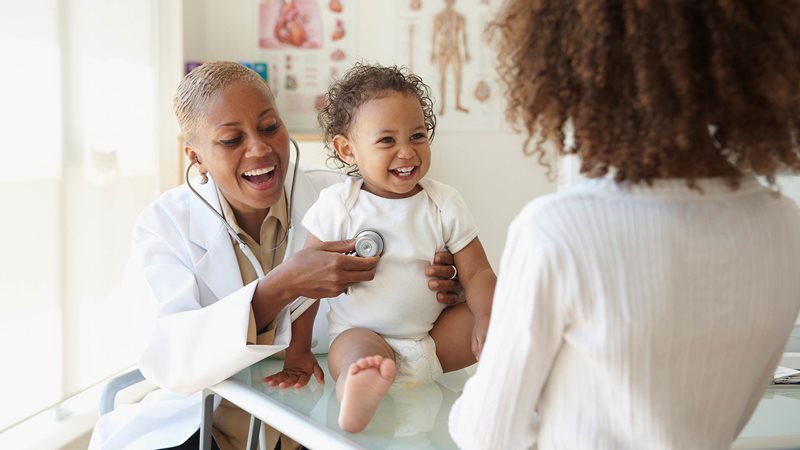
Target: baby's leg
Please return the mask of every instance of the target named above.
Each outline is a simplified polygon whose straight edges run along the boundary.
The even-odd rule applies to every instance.
[[[444,373],[461,369],[475,363],[476,359],[471,349],[471,341],[474,318],[466,302],[445,309],[440,315],[429,333],[436,345],[436,352]]]
[[[355,433],[362,431],[371,420],[382,398],[394,380],[396,371],[393,351],[380,335],[366,329],[354,328],[342,332],[331,345],[328,356],[329,371],[336,381],[336,394],[341,403],[339,418],[339,425],[344,431]]]

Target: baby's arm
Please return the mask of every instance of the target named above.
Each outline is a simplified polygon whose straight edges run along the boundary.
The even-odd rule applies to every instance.
[[[472,352],[478,359],[482,349],[488,327],[493,297],[496,281],[496,277],[491,268],[484,250],[478,238],[474,238],[466,247],[454,254],[455,264],[458,271],[458,277],[465,290],[467,303],[474,317],[475,321],[472,336]]]
[[[265,378],[267,385],[285,388],[293,387],[298,388],[305,386],[309,381],[312,373],[319,383],[324,383],[324,376],[315,356],[311,351],[313,325],[319,306],[319,302],[315,302],[292,323],[292,337],[289,345],[285,352],[284,369],[280,372]]]

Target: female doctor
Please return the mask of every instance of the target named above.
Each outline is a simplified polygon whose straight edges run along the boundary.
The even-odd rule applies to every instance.
[[[155,324],[148,334],[138,365],[145,377],[161,388],[136,405],[123,405],[97,421],[90,448],[197,448],[201,390],[233,375],[290,344],[290,304],[303,297],[314,299],[336,297],[352,285],[373,279],[379,257],[362,258],[345,254],[355,249],[353,241],[328,242],[316,248],[302,249],[307,235],[300,222],[321,189],[340,180],[340,174],[324,170],[304,170],[289,162],[290,139],[268,87],[256,73],[233,62],[210,62],[190,72],[179,85],[174,101],[174,110],[186,140],[184,152],[200,173],[199,179],[169,191],[144,211],[134,229],[131,256],[125,282],[138,301],[149,301],[154,305]],[[222,449],[244,448],[249,420],[247,414],[224,400],[215,406],[213,442]],[[428,283],[442,303],[457,302],[457,281],[447,279],[451,274],[452,255],[440,252],[425,273],[434,279]],[[457,353],[446,357],[471,359],[468,335],[473,318],[445,312],[439,319],[464,322],[456,328],[465,330],[463,356]],[[315,327],[313,352],[327,351],[327,326],[321,313]],[[323,374],[311,353],[294,362],[320,379]],[[277,432],[267,430],[268,448],[273,449],[280,439]],[[298,376],[292,380],[298,388],[308,383],[308,377]],[[297,445],[284,439],[283,449]],[[246,371],[236,377],[249,377]]]

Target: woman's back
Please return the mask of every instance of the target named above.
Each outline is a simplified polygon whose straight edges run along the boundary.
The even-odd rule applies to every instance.
[[[545,292],[554,297],[523,300],[557,305],[558,311],[507,316],[529,321],[523,326],[533,331],[531,352],[553,340],[564,342],[549,368],[534,359],[524,372],[551,372],[540,397],[540,448],[727,448],[750,417],[781,355],[787,335],[800,309],[800,279],[795,272],[800,262],[800,212],[789,199],[775,196],[753,178],[745,178],[738,190],[732,191],[722,179],[698,180],[702,193],[687,187],[685,180],[657,180],[650,186],[621,187],[609,179],[586,181],[568,191],[535,200],[519,215],[514,226],[519,245],[535,252],[542,249],[551,279]],[[506,264],[500,270],[516,272],[518,277],[531,276],[520,266]],[[513,328],[521,324],[498,324],[497,328]]]
[[[539,438],[539,448],[728,448],[759,401],[800,308],[800,217],[797,206],[759,186],[752,175],[762,176],[772,188],[777,174],[800,171],[800,0],[705,0],[685,1],[596,0],[585,2],[506,0],[489,30],[497,48],[499,77],[505,89],[507,120],[527,134],[524,149],[552,167],[556,156],[577,155],[582,175],[595,179],[571,190],[533,201],[512,225],[497,284],[488,336],[476,375],[468,382],[451,415],[451,433],[461,448],[529,448]]]

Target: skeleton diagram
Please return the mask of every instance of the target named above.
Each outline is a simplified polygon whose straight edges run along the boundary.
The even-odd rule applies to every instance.
[[[455,82],[455,110],[466,113],[470,112],[461,103],[463,64],[470,62],[470,57],[467,42],[465,17],[454,9],[455,0],[444,0],[445,8],[434,17],[433,29],[431,63],[437,65],[440,76],[440,88],[441,102],[438,114],[443,115],[445,106],[447,69],[452,66]]]

